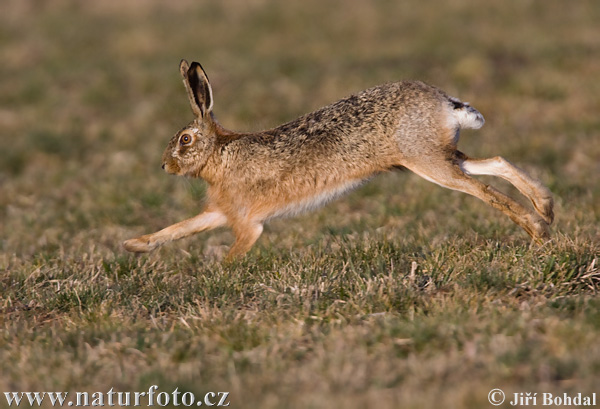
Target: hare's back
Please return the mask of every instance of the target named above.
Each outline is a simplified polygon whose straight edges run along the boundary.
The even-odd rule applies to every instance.
[[[259,143],[276,146],[278,151],[288,149],[296,151],[300,148],[309,148],[318,147],[326,149],[343,141],[350,144],[364,143],[365,138],[379,138],[393,135],[403,119],[426,112],[444,100],[445,94],[438,89],[418,81],[406,81],[380,85],[349,96],[278,127],[258,134],[260,140]]]
[[[405,81],[380,85],[349,96],[285,124],[270,130],[247,135],[234,143],[237,159],[242,159],[241,163],[260,162],[262,166],[273,167],[287,173],[293,173],[300,170],[332,168],[354,170],[359,169],[362,173],[375,168],[379,171],[400,165],[397,161],[403,146],[398,140],[400,128],[423,130],[424,124],[432,124],[438,120],[435,116],[442,101],[448,98],[443,92],[436,88],[417,81]]]

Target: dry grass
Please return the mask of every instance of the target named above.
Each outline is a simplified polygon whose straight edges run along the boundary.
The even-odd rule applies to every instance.
[[[0,197],[0,391],[142,391],[156,383],[162,391],[231,391],[231,408],[431,407],[486,408],[488,391],[498,386],[508,392],[596,392],[600,370],[599,227],[600,113],[600,9],[593,0],[567,4],[557,1],[449,2],[272,1],[180,2],[113,1],[93,2],[55,1],[51,6],[32,1],[8,1],[0,19]],[[217,117],[227,126],[241,130],[269,127],[368,86],[404,78],[420,78],[473,103],[487,118],[483,130],[463,134],[461,149],[475,156],[503,155],[538,175],[556,193],[557,215],[553,241],[537,248],[509,220],[470,197],[444,190],[408,173],[386,174],[348,197],[316,213],[270,224],[247,260],[224,266],[213,259],[232,238],[226,230],[205,234],[139,258],[121,251],[121,240],[162,227],[197,212],[204,190],[202,182],[170,178],[160,170],[160,153],[171,135],[191,118],[176,66],[182,57],[202,61],[214,85]]]

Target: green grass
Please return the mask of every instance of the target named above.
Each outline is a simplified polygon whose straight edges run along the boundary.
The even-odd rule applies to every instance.
[[[489,407],[487,392],[498,387],[507,392],[595,393],[600,377],[600,205],[599,163],[600,53],[597,25],[600,9],[593,0],[567,4],[559,1],[446,2],[336,1],[176,3],[129,1],[82,3],[67,0],[48,6],[21,1],[8,2],[0,16],[0,240],[0,391],[146,391],[155,383],[163,391],[230,391],[231,408],[358,408]],[[167,176],[160,168],[161,152],[172,134],[192,118],[177,68],[180,58],[201,61],[213,83],[216,115],[225,126],[239,130],[267,128],[377,83],[408,78],[424,79],[471,103],[487,117],[484,129],[463,134],[459,148],[472,156],[504,156],[542,179],[557,196],[553,240],[538,248],[507,218],[471,197],[442,189],[406,171],[380,176],[356,192],[312,214],[271,222],[247,258],[226,265],[217,260],[234,238],[226,229],[205,233],[140,257],[123,252],[122,240],[156,230],[197,213],[206,189],[202,182]],[[500,180],[484,178],[514,195],[514,190]]]

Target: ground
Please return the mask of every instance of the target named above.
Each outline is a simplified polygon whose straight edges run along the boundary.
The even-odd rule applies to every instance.
[[[159,392],[192,392],[199,397],[211,391],[228,391],[231,408],[486,408],[490,389],[501,388],[509,400],[517,393],[599,393],[600,370],[600,204],[600,116],[600,8],[595,0],[572,2],[532,0],[403,2],[231,0],[211,3],[126,0],[94,2],[8,0],[0,16],[0,310],[0,391],[89,391],[147,391],[156,384]],[[554,192],[556,204],[552,240],[537,247],[506,217],[473,198],[441,188],[405,171],[381,175],[354,193],[314,213],[271,223],[247,258],[225,265],[218,260],[233,238],[226,229],[205,233],[139,257],[123,251],[121,241],[192,216],[201,208],[204,182],[166,175],[161,169],[161,152],[172,135],[192,118],[177,66],[182,58],[202,62],[213,85],[216,117],[227,127],[244,131],[271,127],[359,90],[388,81],[420,78],[475,106],[487,118],[484,128],[462,134],[459,148],[473,157],[503,156],[540,178]],[[499,180],[482,178],[515,196],[515,190]]]

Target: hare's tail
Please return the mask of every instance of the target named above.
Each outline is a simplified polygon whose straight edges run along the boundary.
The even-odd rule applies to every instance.
[[[483,115],[477,110],[465,102],[463,102],[453,97],[448,97],[452,107],[452,117],[456,122],[456,126],[461,129],[478,129],[482,127],[485,122]]]

